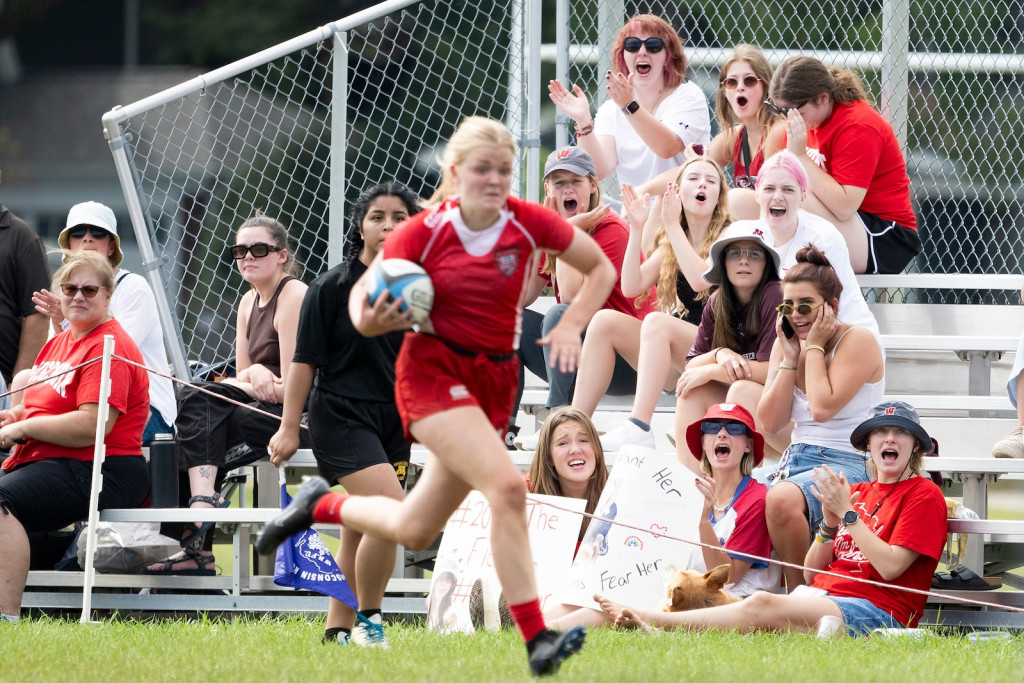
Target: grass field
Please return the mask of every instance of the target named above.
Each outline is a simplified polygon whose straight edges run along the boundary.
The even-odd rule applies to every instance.
[[[481,633],[474,635],[436,635],[415,624],[389,624],[390,651],[321,645],[322,620],[288,619],[165,620],[150,622],[112,620],[89,625],[43,617],[0,626],[0,681],[233,681],[237,680],[322,681],[498,681],[530,679],[524,649],[516,633]],[[800,635],[711,633],[695,634],[676,632],[653,635],[593,629],[582,652],[565,663],[556,679],[567,681],[785,681],[983,681],[987,683],[1021,680],[1024,663],[1024,634],[1007,641],[971,642],[955,635],[903,640],[868,639],[827,641]]]

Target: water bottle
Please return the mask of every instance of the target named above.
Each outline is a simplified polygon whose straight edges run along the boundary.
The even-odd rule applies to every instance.
[[[149,448],[149,460],[151,479],[151,507],[156,508],[178,508],[178,468],[177,447],[174,434],[170,433],[155,434]]]

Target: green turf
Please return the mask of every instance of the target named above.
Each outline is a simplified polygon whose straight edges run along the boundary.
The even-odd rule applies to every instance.
[[[524,648],[515,632],[468,635],[435,635],[416,625],[388,624],[389,651],[320,645],[323,620],[285,619],[162,620],[153,622],[111,620],[89,625],[43,617],[0,626],[0,680],[79,681],[384,681],[489,681],[529,679]],[[1020,680],[1024,656],[1024,634],[1007,641],[970,642],[959,636],[939,636],[908,640],[857,639],[825,642],[804,635],[708,633],[698,634],[675,632],[654,635],[598,629],[590,631],[584,651],[565,663],[556,680],[575,681],[780,681],[983,681],[987,683]]]

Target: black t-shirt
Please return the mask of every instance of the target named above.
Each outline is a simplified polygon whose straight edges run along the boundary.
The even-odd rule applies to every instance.
[[[19,351],[22,323],[25,317],[37,312],[31,298],[33,292],[51,286],[49,269],[42,240],[28,224],[0,205],[0,372],[9,384]]]
[[[318,390],[353,399],[394,402],[395,363],[404,335],[403,330],[371,338],[364,337],[354,327],[348,313],[348,301],[352,286],[368,268],[356,259],[351,265],[348,276],[343,278],[344,264],[336,266],[316,279],[309,287],[303,300],[298,327],[296,349],[292,361],[312,365],[317,368],[315,384]]]

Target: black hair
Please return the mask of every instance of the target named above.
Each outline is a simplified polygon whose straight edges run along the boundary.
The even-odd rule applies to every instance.
[[[395,196],[403,202],[410,216],[420,212],[420,199],[413,191],[403,184],[393,181],[386,181],[374,185],[364,190],[354,202],[349,220],[348,245],[343,261],[344,269],[343,277],[347,277],[352,264],[357,260],[365,246],[361,233],[362,224],[373,201],[382,196]]]

